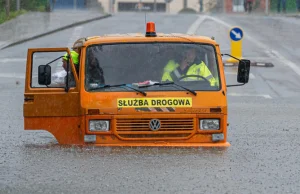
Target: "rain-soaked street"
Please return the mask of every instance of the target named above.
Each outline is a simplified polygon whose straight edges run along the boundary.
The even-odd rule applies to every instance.
[[[220,15],[182,15],[148,14],[147,19],[155,22],[157,32],[170,33],[195,33],[199,35],[213,36],[220,45],[222,53],[230,53],[230,44],[227,31],[233,26],[240,26],[245,32],[243,43],[243,57],[260,62],[271,62],[275,67],[251,67],[250,82],[244,86],[228,88],[228,109],[229,121],[228,140],[231,145],[228,149],[205,148],[169,148],[93,147],[59,146],[53,136],[43,131],[24,131],[23,120],[24,82],[27,48],[42,47],[60,47],[71,46],[74,41],[80,37],[116,33],[144,32],[145,28],[144,14],[134,13],[115,15],[109,18],[84,24],[1,50],[0,55],[0,142],[0,193],[281,193],[299,193],[300,187],[300,140],[300,54],[300,18],[273,16],[268,17],[243,15],[236,16]],[[227,84],[236,84],[236,67],[225,66]]]

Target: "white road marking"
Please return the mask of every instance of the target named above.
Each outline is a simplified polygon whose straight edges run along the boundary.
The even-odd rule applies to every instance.
[[[226,48],[222,47],[221,50],[222,51],[223,50],[227,50],[225,51],[230,50],[232,49],[229,47],[224,47]]]
[[[25,58],[0,58],[0,63],[4,63],[17,62],[26,62],[27,59]]]
[[[237,75],[237,72],[225,72],[225,74],[232,75]]]
[[[263,63],[258,63],[255,65],[260,66],[265,66],[267,64]]]
[[[67,45],[68,48],[69,46],[69,48],[73,46],[74,42],[80,38],[83,28],[82,26],[77,26],[79,27],[76,27],[73,31],[72,35],[70,36],[69,41]],[[57,64],[56,72],[58,72],[64,70],[62,66],[62,62],[60,60]]]
[[[245,56],[243,57],[248,59],[257,61],[259,64],[259,61],[264,61],[271,62],[269,61],[273,59],[277,57],[275,56],[269,57],[271,56],[265,57],[261,57],[249,56]]]
[[[267,46],[260,42],[254,38],[250,36],[246,33],[244,33],[245,37],[246,38],[254,43],[263,50],[264,50],[267,55],[271,57],[275,55],[282,63],[290,67],[296,73],[300,76],[300,69],[296,64],[289,60],[285,58],[285,57],[275,50],[273,50]],[[214,21],[219,23],[229,28],[230,28],[233,26],[221,20],[211,16],[205,16],[209,19],[214,20]]]
[[[249,78],[252,79],[256,79],[256,77],[251,73],[250,72]]]
[[[79,26],[75,28],[70,38],[67,46],[70,47],[72,47],[74,42],[78,39],[79,39],[79,38],[81,35],[83,28],[82,26]]]
[[[225,74],[230,75],[237,75],[237,72],[225,72]],[[255,79],[257,78],[253,75],[255,74],[250,73],[249,78],[251,79]]]
[[[228,93],[228,96],[241,97],[262,97],[268,99],[272,99],[272,97],[270,95],[266,94],[253,94],[239,93]]]
[[[23,74],[9,73],[0,73],[0,78],[14,78],[25,79],[25,75]]]
[[[188,34],[192,35],[196,33],[196,32],[200,26],[200,24],[208,17],[204,16],[199,16],[197,20],[190,26],[187,32],[187,34]]]

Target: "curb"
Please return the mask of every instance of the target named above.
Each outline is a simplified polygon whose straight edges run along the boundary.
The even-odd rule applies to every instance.
[[[57,28],[53,30],[30,37],[19,40],[18,41],[9,43],[2,47],[0,47],[0,50],[2,50],[10,47],[13,46],[29,41],[35,39],[48,35],[53,33],[67,29],[78,25],[87,23],[98,20],[104,19],[113,16],[110,14],[105,14],[107,15],[97,17],[90,19],[78,22],[73,23],[59,28]]]
[[[270,63],[262,62],[251,62],[250,66],[263,67],[274,67],[274,64]],[[228,63],[223,61],[223,65],[229,67],[238,66],[238,63]]]
[[[300,14],[296,14],[292,15],[288,15],[285,17],[293,17],[300,18]]]

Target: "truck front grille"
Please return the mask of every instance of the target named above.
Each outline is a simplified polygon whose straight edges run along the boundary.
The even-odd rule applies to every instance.
[[[194,118],[158,118],[162,126],[157,131],[153,131],[150,127],[150,122],[152,118],[118,118],[116,121],[116,131],[118,135],[122,138],[130,140],[130,139],[134,140],[139,139],[150,139],[148,140],[155,139],[185,139],[192,135],[194,128]]]

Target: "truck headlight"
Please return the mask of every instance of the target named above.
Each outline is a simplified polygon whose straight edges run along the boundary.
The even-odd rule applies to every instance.
[[[220,123],[219,119],[200,119],[200,129],[203,130],[219,130],[220,128]]]
[[[89,130],[92,131],[109,131],[110,127],[110,123],[109,120],[90,120],[89,123]]]

